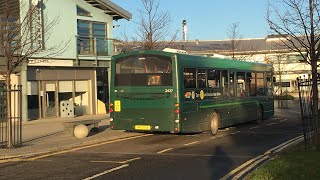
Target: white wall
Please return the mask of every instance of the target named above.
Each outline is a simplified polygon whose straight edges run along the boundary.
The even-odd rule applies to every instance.
[[[80,19],[92,21],[103,22],[108,24],[108,38],[112,38],[112,17],[104,13],[103,10],[96,8],[82,0],[44,0],[44,16],[45,24],[52,22],[53,19],[58,18],[58,23],[49,30],[51,31],[44,33],[44,39],[46,39],[45,46],[47,49],[51,47],[57,46],[61,48],[64,44],[68,44],[68,46],[64,52],[53,58],[60,58],[75,59],[77,49],[76,45],[77,25],[77,19]],[[92,13],[92,17],[77,16],[76,5]],[[21,8],[26,9],[29,3],[29,0],[20,0],[22,4],[23,4]],[[26,10],[22,10],[22,16]],[[43,54],[39,55],[39,57],[45,55]]]

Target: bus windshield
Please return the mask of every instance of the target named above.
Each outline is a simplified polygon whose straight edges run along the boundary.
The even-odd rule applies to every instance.
[[[115,86],[173,86],[172,77],[172,61],[170,57],[161,56],[155,55],[136,55],[134,56],[129,56],[117,59],[116,63],[115,82]]]

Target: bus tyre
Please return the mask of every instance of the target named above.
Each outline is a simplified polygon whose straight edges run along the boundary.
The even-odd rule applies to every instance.
[[[257,109],[257,118],[256,123],[259,124],[262,122],[263,116],[262,107],[259,105]]]
[[[216,135],[218,132],[218,127],[219,117],[217,113],[215,111],[212,115],[210,126],[210,130],[212,135]]]

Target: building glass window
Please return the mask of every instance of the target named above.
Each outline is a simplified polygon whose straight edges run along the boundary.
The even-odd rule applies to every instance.
[[[95,22],[90,21],[78,20],[78,26],[77,24],[78,32],[78,36],[77,40],[78,48],[78,54],[91,55],[95,55],[104,56],[109,55],[109,50],[111,47],[111,43],[107,38],[107,25],[103,23]]]
[[[79,80],[75,81],[75,113],[78,115],[88,114],[90,113],[89,104],[89,92],[88,90],[89,86],[89,82],[86,80]]]
[[[266,76],[267,76],[266,80],[267,78],[267,95],[272,96],[273,94],[272,78],[272,74],[271,73],[267,73]]]
[[[257,77],[256,75],[257,88],[256,93],[257,91],[257,96],[262,96],[266,95],[265,84],[265,82],[264,73],[256,73]]]
[[[91,13],[78,6],[77,7],[76,11],[77,9],[77,15],[80,16],[91,16]]]
[[[38,82],[36,81],[29,81],[27,82],[27,86],[28,104],[28,118],[32,120],[34,119],[38,119],[39,117],[39,107],[40,109],[39,102],[39,98],[38,94],[39,94],[38,86]]]
[[[72,95],[73,89],[72,91],[73,87],[73,81],[59,81],[58,83],[59,91],[58,98],[58,102],[65,101],[73,101],[73,97]]]

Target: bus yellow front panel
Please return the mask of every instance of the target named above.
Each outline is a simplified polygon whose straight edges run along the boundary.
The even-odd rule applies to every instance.
[[[121,102],[119,100],[115,100],[114,102],[115,108],[115,112],[120,112],[121,110]]]

